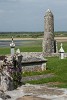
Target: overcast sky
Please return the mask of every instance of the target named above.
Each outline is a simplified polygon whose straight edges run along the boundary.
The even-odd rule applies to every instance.
[[[57,31],[67,31],[67,0],[0,0],[0,32],[3,31],[1,32],[8,31],[12,31],[10,32],[17,31],[15,32],[20,31],[35,31],[33,32],[40,31],[44,31],[44,16],[47,9],[49,8],[52,12],[54,16],[54,27],[55,25],[54,30]]]

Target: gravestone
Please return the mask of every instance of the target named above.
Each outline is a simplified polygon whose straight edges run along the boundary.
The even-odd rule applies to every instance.
[[[13,59],[13,74],[12,72],[13,76],[13,84],[14,88],[16,88],[21,85],[22,81],[21,83],[22,75],[22,66],[21,68],[22,55],[20,54],[18,54],[14,56],[13,57],[12,61]]]
[[[61,46],[61,47],[59,51],[60,55],[60,59],[64,59],[64,50],[62,46],[63,46],[62,42],[60,46]]]
[[[13,41],[13,36],[12,39],[12,43],[10,44],[11,50],[11,55],[12,57],[15,53],[15,49],[14,51],[15,45],[15,43]]]

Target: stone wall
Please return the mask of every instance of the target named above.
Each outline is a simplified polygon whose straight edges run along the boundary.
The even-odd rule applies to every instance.
[[[22,54],[21,52],[22,56],[26,58],[27,57],[32,57],[43,58],[44,60],[44,56],[45,57],[58,56],[58,58],[60,54],[58,53],[52,53],[48,54],[50,53],[40,52],[22,52]],[[67,57],[67,53],[65,53],[65,57]]]
[[[60,53],[50,53],[52,54],[47,53],[47,54],[44,52],[45,53],[41,52],[22,52],[22,55],[25,57],[42,57],[40,58],[47,57],[52,57],[56,56],[59,57],[60,55]],[[67,57],[67,53],[64,53],[65,57]]]
[[[43,57],[43,53],[41,52],[21,52],[22,56],[26,58],[27,57]]]
[[[46,63],[42,63],[44,64],[34,65],[32,64],[28,66],[22,66],[22,71],[25,72],[30,72],[28,71],[33,72],[31,71],[37,72],[35,71],[39,72],[37,71],[42,71],[46,70]]]

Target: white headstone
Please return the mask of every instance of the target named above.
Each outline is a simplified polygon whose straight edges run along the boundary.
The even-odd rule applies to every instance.
[[[19,47],[16,51],[16,54],[20,54],[20,50]]]
[[[42,71],[46,70],[46,63],[43,63],[41,67]]]
[[[59,51],[60,54],[60,58],[63,59],[64,59],[64,50],[62,46],[64,45],[61,43],[61,47]]]

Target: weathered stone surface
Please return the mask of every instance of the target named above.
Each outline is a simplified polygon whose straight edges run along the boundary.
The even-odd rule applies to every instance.
[[[24,85],[15,90],[11,91],[7,91],[6,94],[7,96],[7,94],[12,98],[10,99],[6,99],[9,100],[67,100],[67,89],[66,89],[52,88],[46,86],[48,85],[33,85],[27,84],[25,85]]]
[[[5,94],[5,92],[1,91],[0,92],[0,100],[8,100],[6,99],[11,98],[10,96]]]
[[[43,95],[57,95],[58,96],[64,94],[64,91],[60,89],[56,88],[52,88],[48,87],[45,85],[27,85],[24,87],[23,88],[24,93],[26,93],[30,95],[30,94],[33,95],[37,96],[38,94],[38,96]]]
[[[9,72],[8,69],[8,68],[11,64],[10,59],[7,59],[7,57],[5,58],[1,61],[0,59],[0,66],[1,64],[0,69],[0,91],[3,91],[4,92],[8,90],[11,90],[12,86],[12,77],[11,77]]]
[[[16,99],[19,100],[49,100],[51,99],[41,98],[34,96],[23,96],[23,97]]]
[[[54,53],[54,18],[52,12],[48,9],[46,12],[46,13],[44,17],[45,23],[44,21],[45,24],[44,29],[45,29],[44,33],[43,46],[43,52],[48,53],[46,54]]]
[[[24,58],[31,57],[37,57],[42,58],[43,57],[43,53],[41,52],[21,52],[21,54],[22,54]]]
[[[51,54],[49,53],[54,53],[54,41],[53,34],[49,32],[44,34],[45,35],[43,41],[43,52],[47,53]]]
[[[53,14],[50,9],[48,9],[45,14],[44,19],[45,19],[44,22],[45,20],[44,24],[45,22],[45,26],[44,29],[45,27],[45,32],[49,32],[54,33],[54,18]]]
[[[23,57],[22,60],[22,70],[23,72],[28,71],[42,71],[46,70],[46,65],[47,59],[44,59],[42,52],[22,52]]]

